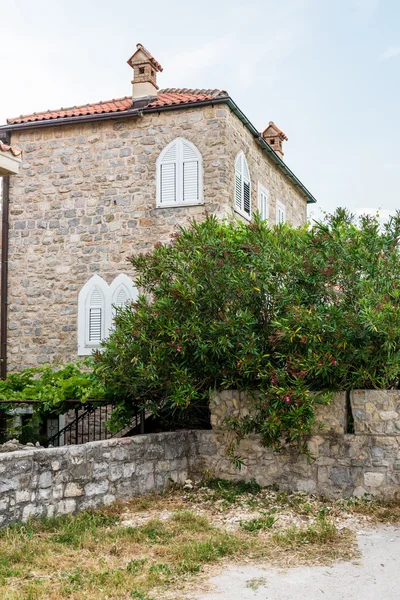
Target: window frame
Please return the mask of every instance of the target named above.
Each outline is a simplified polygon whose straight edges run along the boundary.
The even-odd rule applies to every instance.
[[[90,299],[95,288],[99,289],[102,299],[101,336],[103,340],[106,334],[107,312],[108,284],[99,275],[95,274],[86,282],[79,292],[78,301],[78,356],[84,356],[91,355],[94,350],[100,347],[100,342],[89,342],[90,304]]]
[[[250,171],[246,157],[243,151],[240,151],[237,155],[235,159],[234,168],[234,211],[236,212],[244,218],[250,221],[252,218],[252,187],[251,180]],[[241,203],[240,209],[236,203],[236,183],[237,175],[238,173],[241,179],[241,195],[240,199]],[[247,181],[249,188],[249,214],[244,209],[244,185]],[[244,173],[239,171],[237,167],[239,159],[243,160],[246,167],[249,175],[248,179],[244,177]],[[243,169],[243,161],[241,165]]]
[[[198,148],[189,140],[182,137],[178,137],[173,140],[162,150],[157,159],[156,166],[156,208],[168,208],[190,206],[195,206],[204,204],[203,186],[203,161],[202,156]],[[197,181],[198,187],[198,200],[194,201],[186,201],[183,199],[184,195],[184,183],[183,179],[184,173],[184,166],[185,162],[194,162],[183,160],[183,143],[188,144],[195,153],[197,157],[198,173],[198,177]],[[176,187],[175,194],[176,200],[173,202],[161,202],[161,169],[163,162],[163,158],[174,145],[176,145],[176,160],[167,164],[175,164],[175,175]]]
[[[113,329],[114,325],[114,320],[116,313],[116,308],[115,301],[118,294],[120,288],[124,288],[127,293],[129,298],[128,302],[135,302],[138,298],[138,291],[132,280],[125,274],[119,274],[113,281],[109,287],[109,293],[111,304],[111,320],[110,329]]]
[[[101,277],[96,273],[84,284],[79,293],[78,298],[78,356],[88,356],[101,347],[101,343],[109,334],[112,330],[115,313],[113,302],[120,288],[124,287],[128,293],[129,301],[135,301],[138,297],[138,291],[133,281],[126,274],[118,274],[110,285]],[[91,296],[95,288],[99,289],[102,297],[102,302],[101,341],[93,342],[89,341],[90,308],[90,302]]]
[[[276,224],[278,225],[286,222],[286,207],[281,201],[277,200],[276,203]],[[283,215],[283,220],[279,220],[279,211],[282,211]]]
[[[264,220],[268,220],[269,218],[270,197],[270,193],[268,189],[262,184],[258,181],[258,210],[263,221]],[[266,216],[262,218],[261,196],[263,193],[266,197]]]

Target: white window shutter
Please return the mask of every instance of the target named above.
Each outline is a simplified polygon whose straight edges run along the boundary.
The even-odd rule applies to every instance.
[[[129,300],[129,295],[127,289],[123,286],[121,286],[117,292],[115,296],[115,300],[114,304],[115,306],[120,307],[124,306]]]
[[[251,188],[250,175],[247,162],[243,152],[240,152],[236,159],[235,166],[235,207],[237,211],[249,217],[251,214]]]
[[[198,201],[199,196],[198,191],[199,184],[198,161],[192,162],[183,162],[183,202],[194,202]]]
[[[82,288],[79,294],[78,301],[78,355],[90,355],[94,349],[99,347],[106,334],[108,292],[109,287],[105,281],[98,275],[94,275]]]
[[[182,138],[178,138],[163,150],[157,162],[157,202],[159,206],[169,206],[189,204],[196,204],[202,202],[202,158],[197,148],[190,142]]]
[[[284,223],[286,220],[286,208],[284,204],[279,201],[277,201],[276,206],[276,222],[277,224]]]
[[[110,318],[110,322],[107,324],[108,330],[112,330],[114,326],[113,321],[116,314],[116,309],[124,306],[130,302],[136,301],[138,297],[138,291],[132,280],[126,274],[119,274],[110,285],[109,294]]]
[[[242,204],[242,177],[240,173],[241,172],[236,171],[235,176],[235,205],[238,210],[241,210]]]
[[[269,215],[269,193],[267,189],[259,183],[258,194],[258,209],[262,220],[267,220]]]
[[[112,295],[111,302],[112,300],[112,317],[114,318],[116,314],[116,310],[126,305],[131,299],[131,295],[125,285],[122,284],[117,287],[115,291]]]
[[[248,181],[244,180],[243,187],[243,209],[246,214],[250,215],[251,211],[251,207],[250,202],[251,202],[250,195],[250,184]]]
[[[88,340],[89,343],[100,343],[104,335],[103,325],[104,317],[104,300],[101,292],[99,288],[95,287],[91,294],[89,299],[87,328]]]
[[[177,164],[173,163],[160,164],[160,181],[161,193],[160,200],[161,204],[171,204],[177,201],[177,197],[176,176],[176,165]]]

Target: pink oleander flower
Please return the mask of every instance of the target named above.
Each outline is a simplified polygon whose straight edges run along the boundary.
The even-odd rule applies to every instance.
[[[286,403],[290,403],[290,397],[288,396],[286,396]]]
[[[335,359],[333,362],[334,367],[335,366],[337,365],[337,361]]]
[[[179,345],[177,348],[178,353],[179,352],[181,352],[181,348]]]

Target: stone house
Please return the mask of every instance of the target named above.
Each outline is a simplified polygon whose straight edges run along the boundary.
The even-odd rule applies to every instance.
[[[287,220],[297,226],[306,221],[307,204],[316,200],[283,161],[283,142],[288,138],[271,121],[262,134],[257,130],[225,91],[206,89],[157,89],[157,74],[163,68],[139,43],[128,63],[133,68],[132,95],[120,99],[11,118],[0,130],[0,139],[10,147],[22,149],[20,169],[3,173],[3,207],[1,372],[58,361],[63,363],[91,353],[111,327],[114,306],[123,304],[137,294],[126,259],[134,253],[150,250],[156,242],[168,242],[178,227],[211,213],[221,218],[251,219],[256,209],[272,222]]]

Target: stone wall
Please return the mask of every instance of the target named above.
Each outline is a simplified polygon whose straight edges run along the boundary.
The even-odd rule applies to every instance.
[[[186,431],[145,435],[56,448],[35,448],[0,454],[0,527],[33,516],[54,516],[107,505],[117,500],[124,500],[162,488],[172,480],[181,483],[190,476],[201,477],[205,470],[211,471],[214,476],[236,480],[254,478],[263,486],[277,484],[283,490],[299,490],[331,497],[361,496],[369,494],[388,499],[400,499],[400,436],[399,432],[400,392],[379,392],[381,420],[386,424],[394,420],[396,434],[384,431],[366,433],[359,427],[354,434],[346,433],[347,415],[345,394],[338,394],[331,405],[323,408],[325,429],[319,429],[309,442],[309,450],[315,459],[311,460],[293,450],[285,450],[278,454],[262,447],[256,437],[250,435],[242,441],[238,451],[246,463],[239,472],[225,455],[231,436],[220,428],[226,415],[245,414],[249,409],[249,403],[244,396],[234,391],[226,391],[215,396],[212,405],[213,431]],[[351,402],[359,413],[357,419],[366,424],[370,422],[370,406],[377,392],[353,392]],[[389,420],[387,412],[394,412]],[[394,410],[384,410],[389,406]]]
[[[193,445],[191,432],[175,432],[140,436],[96,442],[75,446],[45,449],[36,449],[0,454],[0,526],[32,517],[60,515],[107,505],[118,499],[124,500],[162,488],[172,479],[182,483],[188,476]]]
[[[311,462],[293,450],[285,450],[278,454],[261,446],[256,436],[249,436],[243,440],[237,452],[246,463],[239,473],[226,457],[226,450],[231,439],[230,434],[223,431],[223,421],[226,416],[238,416],[247,414],[251,405],[244,395],[234,391],[226,391],[216,395],[211,406],[212,431],[198,434],[198,454],[201,458],[198,467],[199,471],[209,469],[217,476],[235,479],[254,477],[262,486],[277,484],[283,489],[305,491],[330,496],[361,496],[366,493],[382,497],[400,499],[400,391],[354,391],[350,395],[351,410],[354,417],[354,434],[347,433],[347,414],[346,397],[344,393],[337,394],[330,406],[317,408],[317,419],[326,425],[323,429],[315,428],[315,435],[309,440],[309,451],[314,458]]]
[[[10,201],[9,307],[8,339],[9,370],[59,361],[75,360],[77,351],[77,303],[79,291],[95,272],[109,283],[121,272],[133,275],[125,259],[135,253],[152,249],[156,242],[168,242],[179,226],[188,224],[191,218],[204,219],[206,211],[221,217],[231,217],[234,213],[234,160],[240,149],[246,153],[252,178],[252,207],[256,209],[258,181],[266,186],[271,192],[270,217],[274,222],[276,198],[287,204],[288,220],[297,225],[306,221],[306,201],[263,151],[242,124],[225,106],[215,106],[154,113],[135,118],[41,128],[12,133],[12,143],[23,149],[23,163],[19,174],[11,178]],[[170,208],[156,208],[156,160],[165,146],[178,136],[185,137],[197,146],[203,157],[204,181],[204,205]]]
[[[271,160],[266,159],[266,152],[257,144],[249,131],[227,108],[227,133],[229,138],[228,151],[228,166],[229,180],[233,195],[234,164],[237,155],[241,150],[245,153],[249,166],[252,187],[251,194],[252,208],[253,212],[258,209],[258,183],[262,184],[269,191],[269,221],[274,224],[276,220],[276,204],[278,200],[286,206],[286,220],[296,226],[302,225],[306,222],[307,214],[307,204],[306,200],[297,187],[289,181]]]

